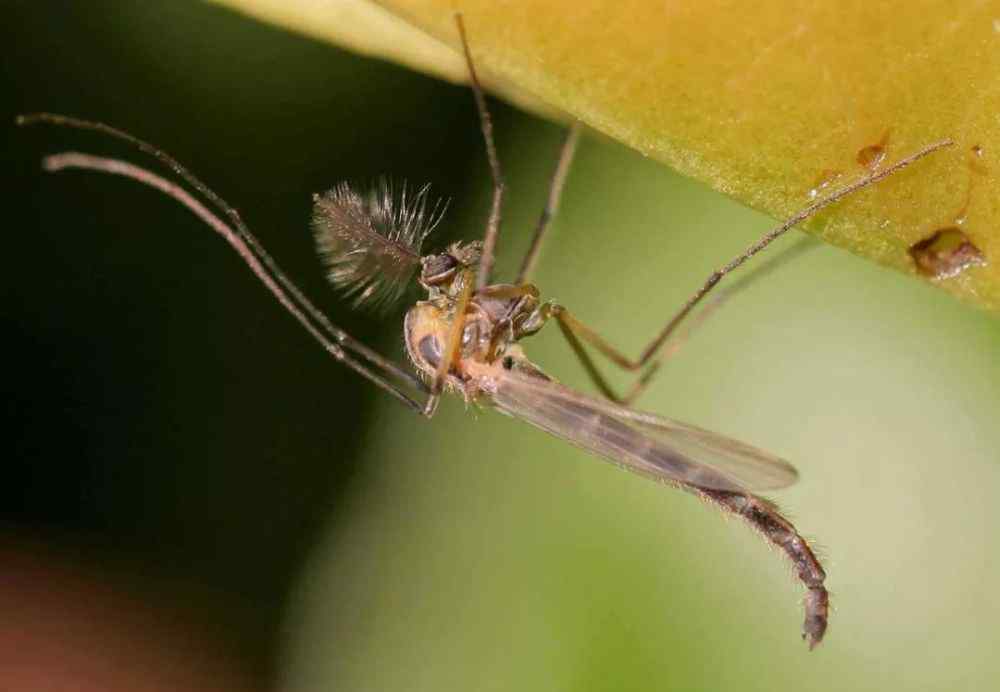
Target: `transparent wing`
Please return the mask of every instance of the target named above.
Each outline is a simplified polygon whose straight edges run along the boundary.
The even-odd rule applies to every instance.
[[[493,379],[495,390],[491,392],[492,403],[498,410],[520,419],[633,472],[658,480],[711,489],[734,491],[753,490],[769,490],[789,486],[797,480],[797,472],[788,462],[761,450],[718,434],[665,418],[637,411],[603,400],[584,395],[552,381],[511,371],[506,371]]]

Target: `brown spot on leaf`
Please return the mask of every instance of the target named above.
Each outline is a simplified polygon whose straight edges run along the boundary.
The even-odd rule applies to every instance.
[[[957,275],[969,267],[987,263],[984,255],[962,230],[955,226],[949,226],[936,231],[928,237],[914,244],[909,250],[918,271],[923,275],[938,279],[949,278]]]
[[[889,133],[888,129],[877,143],[864,147],[858,151],[856,158],[858,164],[867,169],[873,171],[879,167],[884,160],[887,154],[887,147],[889,139]]]

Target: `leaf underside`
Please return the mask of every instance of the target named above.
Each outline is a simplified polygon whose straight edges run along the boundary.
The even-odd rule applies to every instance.
[[[518,105],[550,117],[574,119],[776,218],[785,218],[809,203],[811,190],[828,191],[867,172],[860,162],[882,147],[888,164],[933,141],[952,137],[959,146],[938,153],[813,219],[806,228],[834,245],[931,282],[984,308],[1000,310],[1000,197],[997,186],[1000,167],[1000,8],[990,3],[923,0],[797,4],[767,0],[749,5],[722,0],[668,3],[645,0],[551,0],[547,2],[479,0],[341,0],[319,3],[308,0],[215,0],[244,12],[367,55],[382,57],[455,82],[466,80],[453,13],[463,13],[477,69],[490,89]],[[962,242],[941,243],[926,255],[937,231],[954,227]]]

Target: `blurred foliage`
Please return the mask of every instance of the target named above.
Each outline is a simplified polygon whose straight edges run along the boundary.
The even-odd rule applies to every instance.
[[[100,175],[42,175],[39,156],[69,148],[143,159],[128,149],[86,133],[4,129],[8,269],[0,302],[8,364],[6,408],[10,438],[0,517],[7,536],[29,535],[89,563],[181,617],[208,619],[251,671],[287,690],[626,690],[630,689],[783,690],[989,689],[1000,676],[990,625],[1000,614],[995,587],[1000,392],[997,321],[911,280],[795,234],[754,265],[791,253],[718,312],[667,367],[641,406],[733,435],[795,460],[802,482],[776,498],[824,549],[835,606],[828,640],[811,655],[799,639],[799,589],[778,556],[743,526],[680,494],[618,471],[515,421],[449,401],[434,421],[422,421],[330,361],[262,291],[227,247],[160,194]],[[364,181],[383,171],[425,182],[454,201],[436,242],[477,236],[488,207],[488,173],[469,91],[286,33],[201,2],[150,4],[16,4],[4,23],[3,115],[45,109],[110,121],[166,148],[234,203],[287,270],[344,328],[400,359],[399,320],[353,313],[328,290],[307,229],[310,194],[345,178]],[[611,141],[587,137],[568,183],[562,212],[540,266],[537,284],[632,353],[710,271],[761,234],[771,221]],[[509,277],[528,241],[560,140],[560,128],[494,103],[499,148],[511,188],[498,273]],[[555,329],[527,342],[528,353],[565,381],[587,387]],[[925,172],[900,181],[890,196],[924,179]],[[906,148],[892,131],[892,155]]]
[[[374,54],[459,80],[464,68],[442,45],[459,46],[453,13],[463,12],[477,65],[497,91],[519,104],[565,112],[627,145],[776,218],[789,217],[806,203],[812,190],[824,194],[863,172],[864,150],[878,145],[892,161],[935,141],[952,137],[958,146],[842,204],[807,225],[825,241],[906,273],[919,275],[909,249],[942,228],[958,225],[988,262],[926,279],[955,294],[989,309],[1000,309],[1000,263],[988,261],[1000,254],[1000,200],[990,192],[1000,185],[1000,133],[994,115],[1000,108],[1000,14],[993,3],[933,0],[794,5],[779,0],[754,4],[753,11],[727,0],[669,3],[646,0],[588,0],[584,2],[496,2],[492,0],[345,0],[322,4],[281,0],[214,0],[368,54]]]

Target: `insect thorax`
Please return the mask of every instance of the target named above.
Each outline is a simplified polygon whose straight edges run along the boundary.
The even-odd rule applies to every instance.
[[[481,371],[483,365],[496,365],[502,368],[502,360],[511,352],[522,358],[519,351],[513,351],[510,347],[519,340],[538,331],[549,317],[548,305],[540,302],[538,289],[532,285],[495,284],[474,291],[466,304],[461,342],[446,379],[451,387],[464,387],[473,376],[468,366],[479,365],[471,370]],[[456,257],[453,251],[464,249],[452,246],[447,253],[424,258],[421,282],[428,291],[428,299],[418,303],[406,313],[404,331],[407,353],[419,372],[430,379],[434,376],[446,350],[452,326],[461,316],[457,314],[457,307],[467,282],[476,280],[465,257]]]

